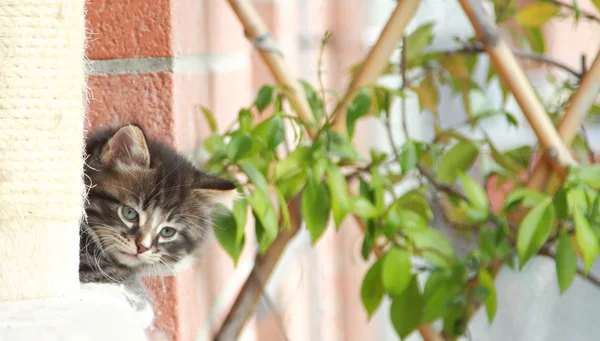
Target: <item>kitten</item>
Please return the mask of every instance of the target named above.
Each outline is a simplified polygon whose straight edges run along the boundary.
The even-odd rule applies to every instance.
[[[85,283],[113,283],[122,284],[139,294],[143,292],[138,279],[143,275],[153,274],[170,275],[191,263],[201,250],[211,225],[211,213],[217,203],[225,203],[233,198],[236,186],[232,182],[206,174],[195,168],[187,159],[161,143],[146,138],[139,126],[127,125],[118,129],[109,129],[94,133],[86,141],[86,151],[88,158],[84,169],[86,184],[90,188],[85,210],[87,218],[80,226],[80,282]]]

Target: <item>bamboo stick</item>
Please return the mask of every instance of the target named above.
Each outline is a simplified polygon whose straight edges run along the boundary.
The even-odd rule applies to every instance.
[[[600,51],[596,57],[589,70],[584,74],[579,87],[570,99],[570,103],[557,127],[559,135],[567,145],[570,145],[577,134],[589,110],[595,101],[600,91]],[[546,188],[552,175],[552,168],[549,160],[543,158],[535,167],[528,183],[528,187],[533,189],[542,190]]]
[[[259,53],[278,83],[290,90],[287,97],[294,111],[298,114],[299,118],[305,121],[313,121],[313,116],[310,106],[304,94],[304,90],[285,64],[283,56],[275,50],[261,47],[262,46],[273,46],[274,40],[270,37],[270,33],[268,28],[252,4],[247,0],[227,0],[230,6],[233,10],[244,27],[245,34],[251,41],[255,42]],[[310,128],[306,130],[311,138],[315,136],[315,130]]]
[[[397,5],[394,11],[391,15],[379,38],[370,51],[366,59],[352,80],[341,103],[337,108],[333,115],[333,124],[338,131],[346,131],[346,108],[361,87],[374,83],[385,68],[393,51],[402,37],[404,33],[406,26],[418,7],[420,0],[399,0]]]
[[[536,135],[542,147],[548,152],[553,166],[559,175],[564,176],[569,166],[576,163],[565,143],[563,142],[539,100],[529,81],[520,67],[508,45],[501,39],[498,28],[485,10],[480,0],[459,0],[460,3],[472,24],[485,49],[488,53],[500,77],[506,84],[514,96]]]

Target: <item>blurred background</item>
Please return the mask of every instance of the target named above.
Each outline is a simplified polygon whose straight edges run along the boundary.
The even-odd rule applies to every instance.
[[[130,122],[138,122],[152,135],[192,155],[209,130],[201,114],[202,105],[213,111],[222,130],[235,120],[239,109],[250,105],[260,86],[274,80],[245,36],[242,28],[225,0],[89,0],[87,13],[88,29],[89,89],[88,128]],[[368,265],[360,255],[362,237],[357,227],[348,220],[338,233],[331,227],[316,246],[312,248],[309,234],[303,230],[287,249],[265,291],[255,316],[245,329],[241,340],[398,340],[388,318],[389,303],[384,304],[369,322],[360,300],[360,284]],[[332,37],[324,52],[323,77],[331,105],[345,91],[352,66],[363,59],[370,46],[374,43],[396,4],[394,0],[254,0],[254,4],[275,38],[288,66],[296,76],[316,85],[321,37],[330,30]],[[496,283],[499,298],[498,315],[491,327],[481,311],[472,322],[469,336],[474,340],[590,340],[600,333],[600,324],[594,323],[600,293],[579,278],[565,295],[559,298],[553,263],[546,259],[536,259],[519,276],[509,271],[502,272]],[[173,340],[206,340],[217,329],[253,264],[255,252],[254,231],[248,230],[243,254],[236,268],[215,240],[211,240],[202,258],[195,267],[174,278],[149,279],[159,305],[154,331],[155,337]],[[544,26],[546,55],[576,70],[582,70],[582,55],[589,66],[600,46],[599,24],[582,21],[577,24],[567,18],[553,20]],[[407,34],[428,21],[434,24],[434,49],[445,50],[460,47],[456,38],[467,39],[474,33],[458,2],[451,0],[424,0],[408,27]],[[509,126],[505,119],[491,117],[482,123],[499,150],[534,144],[536,140],[513,99],[509,99],[505,108],[522,123],[519,128]],[[532,82],[544,101],[557,101],[556,83],[569,77],[565,72],[526,62],[525,67]],[[408,93],[407,118],[412,139],[432,139],[432,118],[420,110],[416,94]],[[364,152],[374,147],[385,150],[390,147],[383,137],[383,127],[367,119],[358,124],[355,142]],[[451,90],[441,88],[439,110],[443,125],[448,127],[466,120],[466,115],[461,99],[451,96]],[[502,106],[502,94],[495,78],[487,87],[480,103],[494,107]],[[393,116],[397,144],[404,141],[397,102]],[[595,151],[600,145],[600,126],[592,124],[587,128]],[[484,84],[489,64],[486,57],[482,56],[475,69]],[[400,87],[400,76],[391,74],[381,78],[381,82],[393,87]],[[579,7],[593,12],[595,7],[588,0],[579,2]],[[412,335],[409,339],[420,340],[420,335]],[[493,13],[493,6],[486,2],[486,7]],[[598,264],[592,271],[600,274]]]

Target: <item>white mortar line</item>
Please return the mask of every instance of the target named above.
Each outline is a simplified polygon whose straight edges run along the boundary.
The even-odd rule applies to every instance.
[[[88,75],[108,75],[139,74],[163,72],[174,72],[187,74],[196,73],[220,73],[248,68],[250,64],[250,56],[248,52],[241,52],[241,53],[222,55],[186,55],[174,57],[125,58],[105,60],[90,60],[86,70]]]

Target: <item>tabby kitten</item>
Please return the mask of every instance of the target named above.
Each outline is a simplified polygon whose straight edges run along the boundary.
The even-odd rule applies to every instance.
[[[86,142],[87,159],[84,171],[89,191],[86,209],[87,218],[80,226],[80,264],[79,271],[81,283],[113,283],[124,284],[128,287],[140,289],[138,278],[143,275],[153,274],[168,275],[189,264],[198,254],[211,227],[211,213],[217,203],[224,203],[232,199],[236,188],[232,182],[206,174],[195,168],[188,160],[165,145],[147,138],[138,126],[127,125],[118,129],[103,130],[92,134]]]

